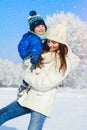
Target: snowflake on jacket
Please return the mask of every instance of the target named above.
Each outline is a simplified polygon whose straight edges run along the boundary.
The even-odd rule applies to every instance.
[[[24,34],[21,40],[18,45],[18,50],[20,57],[24,60],[28,59],[29,57],[31,59],[31,63],[37,63],[39,55],[41,54],[43,46],[42,48],[42,42],[40,38],[35,34],[34,34],[31,32],[26,32],[28,33]]]

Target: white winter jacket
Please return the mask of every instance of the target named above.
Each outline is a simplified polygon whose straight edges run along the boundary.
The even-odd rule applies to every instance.
[[[30,70],[30,68],[31,64],[29,62],[29,66],[24,73],[24,80],[26,81],[32,86],[27,96],[23,97],[18,100],[19,104],[23,106],[31,109],[41,113],[47,116],[50,116],[54,100],[57,90],[57,88],[60,82],[63,81],[70,72],[79,62],[79,58],[70,51],[67,56],[66,59],[67,65],[67,69],[64,75],[60,72],[58,70],[59,64],[59,60],[56,61],[54,57],[55,55],[55,53],[53,52],[49,52],[45,54],[42,55],[45,60],[44,59],[44,64],[40,71],[39,71],[37,75],[36,73],[38,70],[36,70],[32,73]]]

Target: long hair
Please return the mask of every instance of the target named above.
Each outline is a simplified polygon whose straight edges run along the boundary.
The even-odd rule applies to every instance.
[[[66,56],[68,52],[68,48],[65,44],[59,43],[59,52],[60,60],[60,64],[59,73],[62,69],[63,72],[65,72],[67,68],[66,57]]]
[[[59,53],[60,62],[59,71],[59,72],[62,71],[64,73],[66,70],[67,69],[66,56],[68,52],[68,48],[65,44],[59,43],[59,47],[58,50],[55,51],[55,56],[56,58]],[[41,61],[45,60],[41,57],[41,54],[38,60],[37,66],[41,68],[43,66],[43,62]],[[45,53],[49,52],[49,48],[48,44],[45,44],[45,46],[43,48],[42,54]]]

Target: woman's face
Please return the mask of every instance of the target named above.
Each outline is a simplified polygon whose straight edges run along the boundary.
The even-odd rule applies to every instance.
[[[51,40],[47,40],[49,41],[47,43],[49,47],[49,51],[52,52],[57,51],[59,48],[59,43]]]
[[[43,35],[45,32],[45,26],[43,25],[39,25],[35,27],[34,32],[38,34]]]

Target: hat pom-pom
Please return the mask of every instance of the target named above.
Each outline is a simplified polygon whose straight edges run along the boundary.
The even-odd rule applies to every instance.
[[[35,11],[30,11],[29,15],[32,16],[37,15],[37,12]]]

